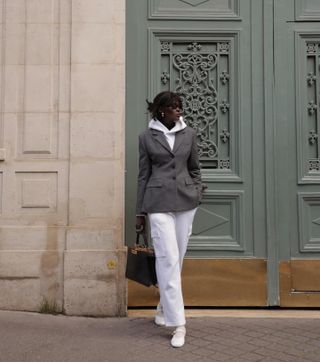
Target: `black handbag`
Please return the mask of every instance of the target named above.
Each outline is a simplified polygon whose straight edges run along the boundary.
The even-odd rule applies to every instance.
[[[155,257],[154,250],[148,246],[148,243],[146,233],[137,233],[136,239],[136,243],[134,247],[128,247],[127,259],[126,272],[126,278],[127,278],[148,287],[152,285],[157,285],[157,281],[155,265]],[[140,242],[140,235],[144,236],[143,237],[144,242],[142,245]]]

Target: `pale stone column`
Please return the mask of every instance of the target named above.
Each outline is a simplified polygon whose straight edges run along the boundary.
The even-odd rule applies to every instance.
[[[72,0],[71,78],[70,167],[69,200],[69,225],[66,237],[66,249],[64,257],[64,311],[70,315],[126,315],[126,284],[124,274],[126,251],[123,232],[124,226],[124,141],[125,87],[124,83],[125,61],[125,0]]]

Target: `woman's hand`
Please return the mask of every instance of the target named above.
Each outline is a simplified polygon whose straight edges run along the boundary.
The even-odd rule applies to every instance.
[[[208,187],[206,184],[202,184],[201,187],[201,192],[200,190],[201,194],[201,199],[203,197],[203,193],[205,192]]]
[[[200,191],[199,194],[199,205],[201,205],[201,201],[203,197],[203,193],[205,192],[208,187],[207,185],[203,184],[201,184],[201,187],[199,191]]]
[[[146,217],[143,215],[139,215],[137,216],[136,217],[136,231],[137,233],[141,233],[145,231],[146,225]]]

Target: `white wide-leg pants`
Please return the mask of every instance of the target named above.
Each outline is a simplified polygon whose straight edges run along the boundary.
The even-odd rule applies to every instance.
[[[187,248],[188,241],[192,231],[192,224],[197,208],[191,210],[179,212],[157,213],[152,213],[148,214],[150,223],[151,232],[156,258],[156,268],[158,283],[160,294],[160,302],[163,308],[165,322],[166,326],[180,326],[186,324],[184,309],[184,305],[181,284],[181,273],[183,261]]]

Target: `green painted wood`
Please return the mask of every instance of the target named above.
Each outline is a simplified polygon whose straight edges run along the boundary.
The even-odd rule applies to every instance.
[[[275,182],[276,174],[276,165],[275,161],[278,156],[276,150],[276,124],[274,114],[274,79],[273,75],[274,71],[274,0],[267,0],[262,3],[264,7],[263,12],[264,16],[263,20],[264,34],[263,40],[264,54],[262,65],[264,70],[263,77],[264,94],[261,97],[264,112],[265,158],[265,172],[263,176],[265,180],[266,189],[265,193],[266,197],[266,216],[265,221],[267,245],[268,286],[268,302],[269,306],[275,306],[279,305],[279,269],[278,264],[279,258],[277,226],[277,222],[279,217],[277,213],[277,190]]]
[[[277,187],[279,218],[279,245],[280,259],[287,260],[294,258],[307,258],[318,259],[320,255],[320,226],[318,222],[320,215],[320,195],[319,191],[320,177],[320,146],[318,136],[320,123],[319,106],[319,94],[320,74],[319,67],[320,45],[320,17],[315,22],[317,13],[315,12],[312,17],[304,17],[304,23],[300,22],[301,16],[305,16],[311,8],[320,10],[320,2],[304,1],[296,1],[296,8],[294,9],[291,1],[287,0],[280,2],[275,2],[275,11],[278,15],[275,25],[275,79],[277,138],[278,152],[277,165]]]
[[[127,2],[127,10],[126,139],[126,245],[133,243],[136,183],[138,164],[137,136],[146,128],[148,120],[145,99],[150,99],[161,90],[169,89],[181,92],[184,101],[185,117],[188,123],[198,130],[203,179],[209,187],[194,224],[194,233],[190,241],[188,256],[203,258],[231,257],[238,258],[250,257],[265,258],[269,255],[269,303],[275,306],[278,302],[277,259],[277,217],[276,210],[277,202],[275,182],[277,153],[272,104],[273,96],[273,36],[273,1],[251,0],[225,2],[226,6],[232,5],[233,19],[227,10],[214,9],[216,2],[204,2],[196,6],[192,6],[183,1],[155,1],[137,0]],[[200,68],[196,66],[197,58],[202,60],[205,81],[197,80],[200,89],[196,92],[208,106],[199,106],[199,96],[189,96],[190,86],[183,68],[187,63],[189,71],[198,74]],[[210,19],[204,19],[202,9],[211,5]],[[208,92],[213,96],[211,108]],[[199,116],[204,108],[204,120]],[[206,109],[213,112],[206,113]]]
[[[320,2],[317,0],[295,0],[295,20],[298,21],[320,21]]]

